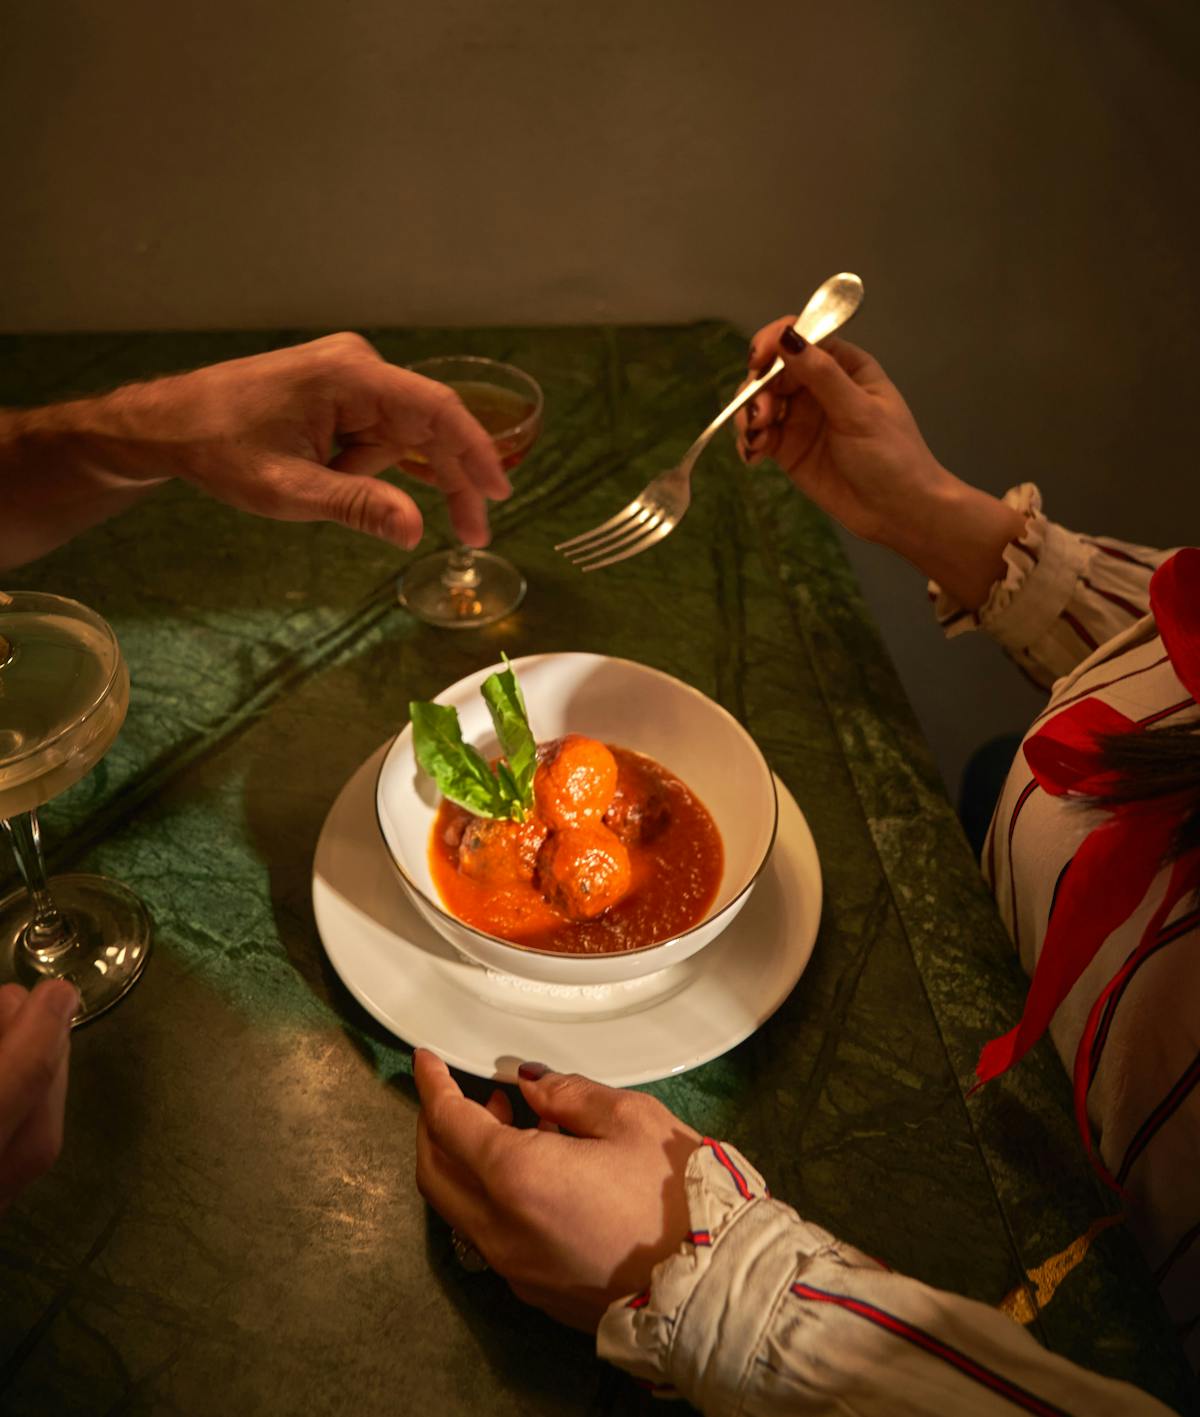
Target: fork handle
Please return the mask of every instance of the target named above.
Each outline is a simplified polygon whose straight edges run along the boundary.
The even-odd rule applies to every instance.
[[[792,328],[809,343],[817,343],[836,332],[854,315],[863,298],[862,280],[853,273],[843,272],[824,281],[813,294]],[[690,474],[695,461],[716,431],[784,368],[784,361],[778,355],[768,370],[740,391],[701,434],[685,454],[680,466],[685,475]]]
[[[679,466],[689,474],[694,463],[715,433],[784,368],[784,360],[779,355],[765,373],[753,380],[737,393],[734,397],[697,438],[685,454]]]

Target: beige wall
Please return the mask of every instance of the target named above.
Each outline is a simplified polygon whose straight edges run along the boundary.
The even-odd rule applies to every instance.
[[[990,486],[1036,476],[1063,517],[1153,540],[1196,539],[1199,516],[1193,419],[1199,350],[1197,270],[1199,11],[1193,0],[790,0],[740,6],[707,0],[428,0],[240,0],[11,0],[0,12],[0,145],[7,182],[0,242],[0,329],[680,320],[719,314],[749,327],[795,303],[830,270],[859,269],[870,293],[856,330],[900,379],[943,460]],[[950,777],[972,739],[1024,713],[1023,692],[979,645],[942,653],[908,575],[867,550],[855,553],[899,663]]]

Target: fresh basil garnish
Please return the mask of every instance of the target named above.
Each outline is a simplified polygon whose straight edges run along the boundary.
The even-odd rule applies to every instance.
[[[533,804],[533,780],[537,765],[537,748],[529,723],[524,697],[510,663],[504,655],[505,669],[488,677],[480,689],[487,705],[513,780],[513,794],[523,807],[531,808]]]
[[[480,817],[521,821],[533,806],[533,779],[537,764],[536,747],[520,687],[505,655],[506,670],[490,675],[481,688],[505,756],[498,761],[495,772],[477,750],[464,742],[456,709],[429,702],[410,702],[415,754],[422,769],[433,779],[444,796]]]

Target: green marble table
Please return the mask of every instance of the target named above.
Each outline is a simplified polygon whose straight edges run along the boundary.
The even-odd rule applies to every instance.
[[[823,863],[827,901],[813,960],[792,996],[761,1031],[726,1057],[651,1089],[697,1127],[734,1141],[803,1214],[906,1272],[1022,1313],[1043,1343],[1085,1364],[1141,1383],[1183,1411],[1197,1394],[1125,1227],[1094,1224],[1113,1207],[1081,1158],[1062,1069],[1043,1045],[1008,1079],[964,1100],[978,1045],[1017,1018],[1024,984],[890,664],[829,526],[771,470],[746,474],[727,443],[706,454],[689,518],[661,549],[586,579],[551,552],[552,542],[601,520],[680,454],[739,376],[744,344],[726,325],[685,328],[366,332],[396,362],[457,350],[499,356],[529,368],[547,389],[546,434],[495,522],[495,545],[529,573],[528,601],[506,624],[458,636],[421,626],[395,604],[399,553],[338,528],[258,522],[176,486],[6,580],[80,597],[113,622],[132,668],[133,704],[120,742],[95,774],[44,812],[52,863],[114,872],[142,894],[156,919],[156,950],[141,984],[117,1010],[75,1036],[66,1147],[58,1167],[0,1221],[0,1410],[7,1414],[302,1413],[595,1414],[642,1411],[650,1399],[594,1359],[588,1341],[521,1307],[494,1276],[466,1276],[414,1189],[411,1053],[355,1005],[327,964],[310,913],[310,866],[320,826],[343,782],[403,721],[405,706],[507,652],[586,649],[639,659],[695,684],[743,721],[807,813]],[[35,404],[304,337],[276,333],[14,337],[1,340],[0,402]],[[431,546],[445,541],[445,520],[427,497]]]

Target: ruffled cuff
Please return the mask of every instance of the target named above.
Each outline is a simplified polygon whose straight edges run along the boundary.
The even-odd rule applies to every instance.
[[[654,1267],[649,1289],[612,1304],[601,1321],[596,1344],[599,1356],[626,1370],[658,1396],[684,1396],[707,1414],[733,1413],[755,1356],[766,1335],[777,1306],[804,1265],[817,1253],[836,1253],[839,1262],[879,1269],[875,1261],[835,1242],[826,1231],[805,1222],[790,1208],[772,1199],[762,1177],[734,1148],[707,1138],[688,1160],[685,1184],[691,1229],[680,1252]]]
[[[988,598],[978,611],[970,612],[932,581],[928,587],[938,622],[948,639],[981,627],[1009,651],[1020,655],[1041,640],[1069,602],[1092,554],[1079,536],[1049,521],[1043,514],[1040,490],[1033,483],[1024,483],[1007,491],[1002,501],[1026,517],[1025,533],[1004,548],[1005,574],[992,585]]]

